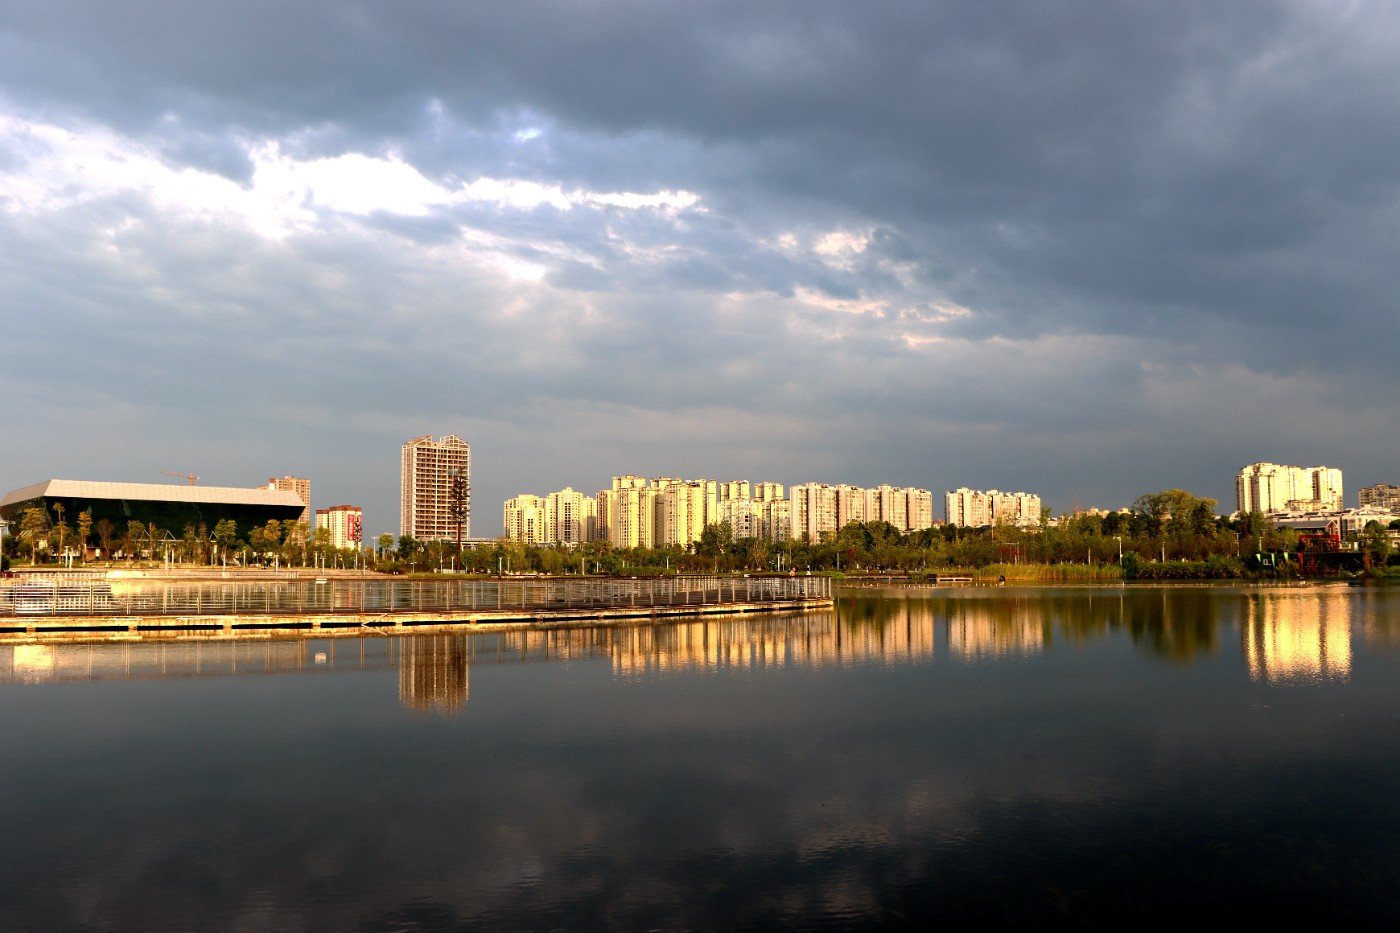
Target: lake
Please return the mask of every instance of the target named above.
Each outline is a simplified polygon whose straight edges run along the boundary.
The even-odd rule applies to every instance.
[[[1321,585],[1281,588],[1230,586],[838,590],[834,611],[473,635],[319,640],[0,646],[0,930],[157,930],[874,929],[948,922],[1105,925],[1125,919],[1398,922],[1400,911],[1400,588]]]

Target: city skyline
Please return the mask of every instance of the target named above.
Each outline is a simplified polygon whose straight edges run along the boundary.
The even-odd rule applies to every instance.
[[[1132,501],[1112,505],[1078,500],[1063,508],[1054,508],[1038,494],[998,489],[984,485],[976,490],[961,486],[939,493],[937,483],[926,486],[893,487],[887,483],[864,487],[853,483],[752,481],[731,477],[725,480],[710,479],[681,480],[671,476],[647,477],[634,474],[615,474],[610,478],[611,488],[603,487],[597,495],[618,494],[618,483],[654,494],[656,484],[708,483],[713,506],[721,506],[725,497],[746,498],[751,494],[756,501],[774,498],[791,505],[793,500],[785,497],[784,489],[794,492],[808,488],[827,490],[834,496],[843,491],[874,495],[881,492],[929,494],[932,519],[976,526],[978,519],[996,510],[992,502],[1004,499],[1011,508],[1009,522],[1030,526],[1043,504],[1055,518],[1078,510],[1099,509],[1109,511],[1131,508]],[[472,538],[470,508],[473,467],[470,442],[460,436],[449,434],[435,440],[431,433],[410,439],[400,445],[400,528],[378,527],[371,524],[362,506],[341,504],[329,509],[310,502],[309,509],[317,521],[310,524],[312,529],[317,526],[323,513],[349,509],[357,516],[359,532],[367,545],[386,532],[396,538],[404,532],[403,522],[413,510],[410,477],[421,461],[427,476],[434,478],[425,488],[425,522],[436,531],[420,539],[456,539],[455,526],[444,512],[448,504],[452,469],[460,469],[466,478],[467,518],[462,530],[463,539]],[[1370,505],[1400,509],[1400,487],[1382,483],[1373,483],[1356,488],[1349,505],[1342,493],[1327,501],[1291,501],[1296,495],[1277,495],[1274,503],[1254,509],[1268,514],[1272,512],[1346,509]],[[1216,515],[1227,516],[1233,513],[1246,476],[1266,472],[1293,473],[1314,478],[1295,482],[1314,482],[1319,471],[1340,491],[1344,471],[1338,468],[1285,466],[1265,461],[1256,461],[1235,470],[1236,501],[1217,500]],[[218,488],[192,483],[168,483],[140,484],[151,489],[173,486],[172,495],[178,498],[186,488],[199,494],[267,490],[294,492],[305,506],[312,486],[312,478],[284,476],[250,487],[237,486]],[[519,492],[501,502],[508,511],[515,500],[536,500],[542,534],[546,513],[545,501],[566,492],[578,496],[582,500],[595,500],[595,496],[566,484],[544,493]],[[511,536],[511,519],[507,518],[504,527],[492,529],[495,519],[490,518],[486,529],[478,529],[477,539]],[[76,481],[57,476],[46,481],[75,482],[102,485],[117,482],[109,479]],[[583,537],[581,528],[575,524],[575,531],[561,540],[573,542]],[[372,501],[375,497],[360,491],[355,501]],[[733,516],[716,512],[716,518],[734,523]],[[836,515],[844,514],[840,506],[832,504]],[[698,530],[693,529],[692,539],[698,536]],[[569,520],[576,523],[581,516]]]
[[[1396,482],[1400,451],[1393,331],[1400,165],[1393,160],[1400,11],[1391,4],[1175,5],[888,3],[867,7],[818,0],[799,9],[747,4],[579,4],[542,0],[482,7],[362,8],[309,0],[252,9],[0,2],[0,320],[6,329],[4,487],[64,476],[146,484],[177,470],[212,486],[252,486],[270,476],[311,477],[317,502],[361,505],[368,535],[396,531],[394,451],[410,436],[454,433],[474,446],[473,496],[488,509],[526,490],[601,489],[620,471],[932,488],[1033,489],[1051,509],[1128,506],[1137,495],[1178,487],[1230,507],[1233,475],[1249,461],[1341,465],[1352,489]]]

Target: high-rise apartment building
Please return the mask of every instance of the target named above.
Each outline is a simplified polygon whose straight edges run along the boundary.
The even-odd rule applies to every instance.
[[[549,494],[545,500],[546,541],[559,544],[578,545],[592,539],[596,525],[596,504],[594,499],[570,488]]]
[[[624,548],[652,547],[654,530],[653,515],[653,495],[645,478],[632,475],[613,477],[609,522],[610,542],[613,547]]]
[[[548,528],[545,500],[537,495],[523,494],[504,502],[504,524],[506,536],[512,540],[532,544],[539,544],[547,540]]]
[[[965,487],[960,488],[945,493],[945,521],[950,525],[975,528],[991,525],[991,505],[990,498],[985,491],[975,491]]]
[[[470,537],[470,449],[468,444],[455,435],[448,435],[435,442],[430,434],[406,442],[402,448],[401,475],[401,510],[400,533],[421,540],[453,540]],[[460,482],[465,513],[459,528],[453,513],[454,482]]]
[[[754,484],[752,497],[754,500],[764,502],[784,500],[784,484],[768,482]]]
[[[770,541],[785,541],[791,539],[791,504],[789,500],[780,497],[762,500],[758,503],[761,507],[759,531],[757,536]]]
[[[730,499],[721,499],[718,505],[717,522],[729,522],[734,539],[760,537],[761,517],[761,503],[748,498],[734,498]]]
[[[1041,500],[1038,495],[1021,492],[1007,493],[995,489],[984,491],[961,488],[945,493],[945,519],[948,524],[963,527],[983,527],[995,524],[1009,524],[1025,528],[1032,527],[1039,523],[1041,518]]]
[[[706,526],[717,521],[716,499],[717,485],[715,481],[702,479],[690,481],[669,477],[652,480],[652,491],[655,498],[653,508],[653,540],[655,546],[674,546],[685,547],[699,540]]]
[[[304,524],[308,524],[310,519],[311,484],[308,478],[285,476],[280,478],[270,478],[266,488],[270,490],[289,491],[294,492],[301,500],[305,506],[301,515],[297,520]]]
[[[917,531],[932,528],[934,523],[933,502],[933,495],[930,490],[910,487],[903,490],[906,497],[908,521],[907,531]]]
[[[719,483],[717,487],[717,497],[719,502],[734,500],[751,500],[751,484],[747,481],[734,480]]]
[[[838,501],[838,489],[828,484],[807,483],[791,486],[791,534],[794,541],[806,540],[812,544],[820,541],[822,532],[833,532],[837,531]]]
[[[315,529],[327,528],[329,532],[331,547],[339,549],[355,548],[363,541],[363,516],[361,508],[348,505],[340,505],[315,511]]]
[[[1240,470],[1236,477],[1237,509],[1240,513],[1259,512],[1266,514],[1284,511],[1340,510],[1343,506],[1342,470],[1322,466],[1312,467],[1288,466],[1265,462],[1248,464]]]

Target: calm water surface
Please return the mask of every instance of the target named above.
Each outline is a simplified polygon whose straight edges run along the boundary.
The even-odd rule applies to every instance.
[[[1324,586],[1304,588],[1011,588],[974,591],[842,591],[836,612],[465,637],[75,646],[0,646],[0,930],[865,929],[954,921],[1105,924],[1127,919],[1341,920],[1391,926],[1400,913],[1400,589]]]

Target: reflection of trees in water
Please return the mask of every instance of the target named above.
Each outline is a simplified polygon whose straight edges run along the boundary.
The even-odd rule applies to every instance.
[[[1222,596],[1206,589],[1172,590],[1162,588],[1156,590],[1130,593],[1124,604],[1123,621],[1135,643],[1152,654],[1179,664],[1191,663],[1199,656],[1213,653],[1216,649]]]
[[[466,704],[468,697],[468,686],[470,650],[468,636],[431,636],[425,635],[401,639],[399,675],[400,701],[403,705],[426,711],[454,712]]]
[[[1058,641],[1081,645],[1124,629],[1138,646],[1149,653],[1183,664],[1216,651],[1223,595],[1207,589],[1142,588],[1138,589],[1086,590],[1051,588],[1022,591],[1007,589],[953,593],[934,593],[910,599],[853,595],[840,596],[837,603],[843,625],[854,629],[897,624],[914,604],[945,623],[950,655],[966,659],[1041,652]]]

